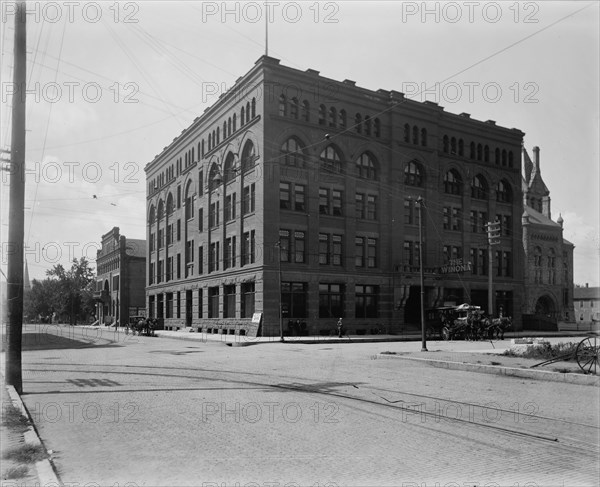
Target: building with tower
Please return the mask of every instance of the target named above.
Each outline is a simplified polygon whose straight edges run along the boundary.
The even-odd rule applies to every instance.
[[[550,192],[543,180],[541,173],[539,147],[533,147],[533,161],[526,150],[522,150],[523,169],[522,190],[524,211],[522,216],[523,244],[525,255],[525,278],[523,310],[524,326],[530,329],[556,330],[559,321],[575,321],[575,313],[573,299],[573,259],[574,245],[562,237],[564,221],[560,214],[556,222],[552,220]]]

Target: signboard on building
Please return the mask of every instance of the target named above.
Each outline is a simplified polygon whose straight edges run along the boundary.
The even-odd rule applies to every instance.
[[[457,259],[450,259],[448,263],[440,267],[440,273],[442,274],[457,273],[472,272],[472,263],[469,261],[466,262],[461,258]]]

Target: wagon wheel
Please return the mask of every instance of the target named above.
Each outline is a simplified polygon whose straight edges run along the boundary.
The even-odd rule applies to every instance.
[[[577,346],[575,353],[575,357],[579,366],[587,374],[589,373],[598,374],[598,362],[600,346],[596,337],[592,338],[587,338],[581,341]]]
[[[451,334],[449,328],[446,326],[445,325],[442,329],[442,338],[447,341],[450,340],[451,336]]]

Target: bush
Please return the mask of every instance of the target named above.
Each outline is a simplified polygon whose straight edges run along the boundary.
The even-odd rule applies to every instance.
[[[505,351],[502,355],[511,356],[515,356],[532,359],[548,360],[563,357],[563,361],[573,360],[578,343],[559,343],[555,345],[551,345],[550,343],[544,343],[539,345],[534,345],[528,346],[526,350],[522,353],[518,353],[511,349]]]

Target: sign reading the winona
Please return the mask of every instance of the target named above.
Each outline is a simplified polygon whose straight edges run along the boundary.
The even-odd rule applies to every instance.
[[[462,258],[457,259],[450,259],[447,264],[442,265],[440,269],[440,274],[457,273],[461,273],[469,271],[470,273],[472,270],[472,264],[470,261],[464,262]]]

